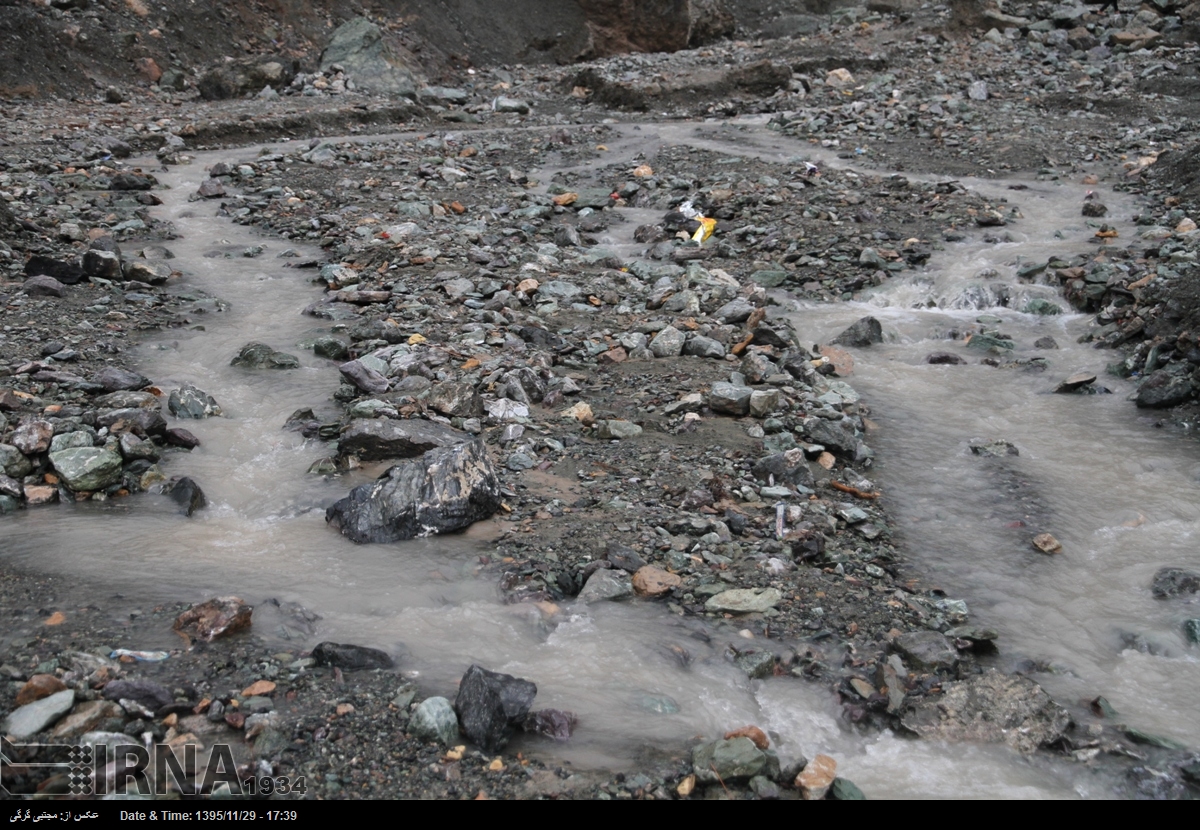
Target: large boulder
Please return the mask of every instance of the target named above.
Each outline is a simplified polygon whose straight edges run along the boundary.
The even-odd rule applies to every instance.
[[[1005,743],[1025,754],[1061,740],[1071,721],[1069,713],[1055,703],[1039,685],[1021,675],[1007,675],[990,668],[984,673],[967,680],[945,684],[942,696],[921,703],[902,718],[902,725],[924,738],[936,740]]]
[[[339,439],[339,453],[344,456],[353,455],[364,461],[416,457],[436,448],[455,446],[469,440],[469,435],[439,423],[417,419],[401,420],[363,418],[352,420]]]
[[[881,343],[883,339],[882,326],[876,318],[868,316],[860,319],[832,340],[832,344],[854,347],[867,347],[875,343]]]
[[[356,543],[387,542],[461,530],[494,513],[501,506],[499,478],[482,441],[474,440],[468,443],[430,450],[418,460],[406,461],[392,467],[375,482],[359,486],[328,509],[325,520]]]
[[[1173,374],[1161,369],[1150,374],[1142,383],[1138,390],[1136,404],[1139,408],[1167,408],[1183,403],[1192,397],[1193,393],[1192,383],[1188,377]]]
[[[658,0],[652,3],[641,0],[579,0],[593,38],[595,52],[599,55],[621,54],[628,52],[672,52],[703,44],[731,34],[735,27],[735,21],[722,0]]]
[[[101,447],[77,447],[49,453],[49,458],[53,467],[68,488],[76,492],[88,492],[102,490],[121,481],[123,459],[118,452]]]
[[[393,50],[384,42],[382,29],[363,17],[355,17],[338,27],[320,57],[320,70],[329,72],[335,64],[341,66],[359,88],[374,92],[415,98],[417,86],[412,74],[401,62]]]
[[[489,671],[473,664],[461,679],[455,705],[462,731],[466,738],[490,754],[497,752],[505,746],[514,728],[522,724],[529,712],[538,689],[534,683],[508,675]]]
[[[258,93],[268,86],[278,90],[287,87],[295,76],[298,64],[293,58],[267,56],[222,62],[206,71],[196,85],[204,100],[219,100],[243,97],[248,93]]]

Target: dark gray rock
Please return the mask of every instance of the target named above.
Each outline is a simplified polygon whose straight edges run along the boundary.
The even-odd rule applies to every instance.
[[[157,446],[152,440],[139,438],[131,433],[125,433],[120,436],[119,447],[120,453],[126,462],[140,460],[152,462],[158,460],[161,454]]]
[[[572,712],[554,709],[543,709],[529,714],[522,724],[523,731],[542,735],[560,741],[569,739],[578,723],[578,717]]]
[[[186,429],[180,428],[170,428],[165,430],[164,434],[164,438],[167,444],[189,450],[193,449],[200,446],[200,440]]]
[[[711,338],[703,336],[695,336],[688,340],[683,349],[684,354],[713,359],[719,359],[724,357],[726,353],[725,347],[717,341]]]
[[[1138,390],[1136,404],[1140,408],[1165,408],[1178,405],[1190,399],[1194,393],[1190,379],[1186,376],[1172,374],[1163,368],[1150,374],[1142,383]]]
[[[123,276],[128,280],[157,286],[166,284],[172,272],[170,268],[163,263],[138,260],[124,262],[122,269]]]
[[[469,418],[483,416],[483,403],[474,386],[466,383],[444,382],[435,386],[430,390],[427,402],[432,409],[446,416]]]
[[[648,563],[633,549],[614,541],[606,545],[605,559],[615,567],[633,573]]]
[[[506,398],[527,404],[542,402],[548,389],[546,380],[535,370],[529,367],[521,367],[506,374]]]
[[[116,191],[147,191],[151,189],[158,183],[156,178],[150,174],[140,173],[123,172],[113,176],[110,181],[110,189]]]
[[[955,354],[947,352],[933,352],[926,356],[926,363],[936,365],[959,365],[968,363],[965,359]]]
[[[339,370],[343,377],[358,389],[371,394],[379,394],[385,392],[389,387],[389,381],[384,375],[356,359],[340,365]]]
[[[277,351],[266,344],[260,343],[250,343],[243,347],[231,362],[232,366],[254,369],[291,369],[300,367],[299,359],[293,355]]]
[[[222,414],[221,408],[212,396],[192,385],[186,384],[180,388],[172,391],[168,399],[168,410],[178,418],[201,419],[212,416],[218,416]]]
[[[1179,568],[1167,567],[1157,571],[1152,581],[1151,590],[1154,597],[1162,599],[1200,592],[1200,574]]]
[[[629,574],[621,570],[606,568],[600,568],[590,575],[578,596],[578,600],[582,602],[611,601],[624,599],[634,596],[634,591]]]
[[[856,437],[852,431],[845,429],[838,423],[818,418],[814,418],[805,423],[804,432],[810,442],[822,445],[833,454],[843,457],[854,458],[858,442]]]
[[[931,671],[951,668],[959,661],[959,656],[949,640],[939,632],[930,630],[923,630],[904,633],[896,637],[893,643],[894,649],[903,656],[907,665]]]
[[[340,644],[326,641],[318,644],[312,651],[311,655],[318,666],[326,666],[349,670],[381,669],[393,667],[394,663],[391,657],[382,650],[350,644]]]
[[[30,277],[41,275],[52,277],[64,285],[74,285],[85,279],[87,275],[76,261],[61,261],[40,255],[34,255],[24,264],[24,273]]]
[[[47,297],[62,298],[65,293],[65,287],[63,283],[52,277],[44,275],[29,277],[22,285],[22,289],[29,297]]]
[[[996,457],[1019,456],[1019,449],[1009,441],[1001,439],[986,442],[976,438],[970,442],[969,446],[972,454],[983,457]]]
[[[129,679],[127,680],[114,680],[105,685],[102,691],[103,698],[111,701],[132,700],[152,712],[156,712],[160,709],[174,703],[174,696],[168,688],[152,680],[144,679]]]
[[[128,391],[140,390],[151,384],[151,380],[135,372],[113,367],[105,367],[95,375],[94,382],[102,386],[107,392]]]
[[[222,100],[242,97],[247,93],[258,93],[268,86],[278,90],[290,84],[296,73],[297,63],[294,58],[262,56],[219,63],[205,72],[197,82],[197,89],[205,100]]]
[[[122,276],[120,255],[110,251],[91,249],[84,253],[82,260],[82,270],[90,277],[97,277],[112,280],[118,279]]]
[[[745,386],[739,386],[726,382],[717,382],[712,384],[709,396],[708,405],[715,412],[737,416],[748,414],[750,407],[750,398],[753,390]]]
[[[814,476],[804,457],[803,451],[797,448],[765,457],[756,462],[752,470],[755,478],[761,481],[767,481],[769,476],[774,476],[774,481],[778,484],[799,485],[812,490],[815,486]]]
[[[328,335],[318,338],[313,345],[313,351],[316,356],[334,360],[344,360],[349,354],[348,346],[342,339],[332,335]]]
[[[96,427],[111,427],[121,422],[140,430],[144,435],[160,435],[166,431],[167,424],[161,413],[156,409],[150,409],[139,407],[125,408],[99,411],[96,416]]]
[[[399,420],[372,418],[364,418],[352,420],[340,437],[338,445],[339,453],[344,456],[354,455],[365,461],[416,457],[436,448],[455,446],[471,439],[468,434],[436,422],[415,419]]]
[[[680,331],[672,326],[668,326],[657,333],[649,345],[649,350],[658,358],[679,356],[682,352],[685,342],[685,335]]]
[[[190,477],[183,477],[176,481],[172,486],[169,492],[171,499],[180,506],[182,512],[190,518],[196,511],[205,507],[207,503],[205,495],[199,486]]]
[[[538,689],[534,683],[505,674],[492,672],[473,664],[461,679],[455,705],[461,728],[466,738],[490,754],[500,751],[507,743],[514,728],[522,725],[531,708]]]
[[[854,347],[867,347],[876,343],[881,343],[883,339],[882,328],[878,320],[873,317],[864,317],[853,324],[831,341],[832,344]]]
[[[468,443],[428,451],[418,460],[407,461],[392,467],[375,482],[358,487],[328,509],[325,520],[353,541],[360,543],[397,541],[417,536],[458,531],[494,513],[500,506],[499,478],[482,441],[475,440]]]

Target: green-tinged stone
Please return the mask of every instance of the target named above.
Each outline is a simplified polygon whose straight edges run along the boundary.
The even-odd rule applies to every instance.
[[[702,783],[716,783],[748,780],[762,772],[767,763],[766,755],[747,737],[738,737],[709,742],[696,746],[692,752],[693,770],[697,780]]]
[[[1061,307],[1051,301],[1041,298],[1033,298],[1026,304],[1025,313],[1046,316],[1059,315],[1062,311]]]
[[[62,450],[48,454],[51,464],[69,489],[77,492],[102,490],[121,481],[122,459],[119,453],[105,448],[81,447]]]
[[[439,742],[445,746],[454,746],[459,739],[459,733],[457,717],[449,700],[443,697],[431,697],[421,702],[412,714],[409,724],[409,730],[417,740]]]
[[[1126,726],[1122,730],[1127,738],[1136,743],[1171,750],[1183,750],[1188,749],[1186,745],[1167,737],[1147,732],[1131,727]]]
[[[866,796],[857,786],[847,779],[839,777],[835,779],[831,787],[831,795],[836,800],[855,800],[859,801],[866,800]]]
[[[775,270],[761,270],[755,272],[750,275],[751,281],[768,288],[780,287],[788,278],[789,274],[787,271]]]
[[[678,703],[671,697],[664,695],[643,695],[638,702],[640,707],[645,710],[657,714],[674,714],[680,711]]]
[[[1011,340],[1005,339],[989,334],[982,333],[973,335],[967,345],[971,348],[986,351],[994,350],[999,351],[1010,351],[1015,349],[1015,342]]]

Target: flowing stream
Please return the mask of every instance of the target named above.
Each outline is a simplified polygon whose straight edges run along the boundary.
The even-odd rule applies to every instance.
[[[629,768],[646,744],[686,746],[694,736],[753,722],[778,734],[781,755],[829,753],[869,797],[1105,797],[1113,782],[1079,764],[1022,757],[1004,747],[952,745],[855,732],[843,724],[828,690],[793,680],[750,681],[659,605],[566,606],[556,626],[533,607],[504,605],[491,578],[477,576],[478,562],[497,526],[482,522],[465,535],[357,547],[325,526],[323,508],[367,477],[365,472],[331,481],[304,472],[327,448],[281,428],[291,411],[325,402],[337,383],[337,368],[298,345],[332,326],[299,313],[321,293],[282,251],[315,258],[321,252],[265,236],[216,215],[213,203],[188,201],[212,163],[251,158],[257,149],[199,154],[192,163],[155,174],[168,186],[158,216],[174,221],[182,238],[169,243],[186,278],[180,292],[202,290],[228,304],[193,317],[198,328],[168,332],[139,346],[139,366],[163,389],[191,382],[218,398],[225,416],[186,424],[204,441],[200,449],[167,461],[167,474],[192,476],[205,490],[211,506],[187,520],[162,496],[23,511],[10,522],[3,556],[20,567],[74,577],[106,595],[133,595],[142,603],[236,593],[256,606],[256,629],[306,648],[325,638],[386,648],[427,693],[453,694],[454,682],[471,661],[537,681],[538,704],[576,711],[582,724],[569,744],[519,740],[517,747],[586,767]],[[1090,233],[1077,214],[1083,188],[1039,182],[1014,195],[1001,180],[967,184],[1019,204],[1026,218],[1010,227],[1015,243],[952,243],[922,272],[904,271],[861,302],[795,306],[792,319],[805,342],[826,342],[852,321],[871,313],[882,321],[888,342],[855,353],[853,384],[873,408],[880,461],[873,472],[915,567],[970,605],[974,622],[1000,630],[1001,668],[1030,660],[1046,670],[1033,675],[1067,706],[1103,694],[1131,725],[1200,746],[1200,712],[1194,705],[1200,662],[1179,633],[1186,606],[1153,601],[1147,584],[1161,565],[1200,566],[1193,537],[1200,494],[1200,453],[1193,444],[1156,430],[1125,400],[1128,383],[1101,377],[1116,395],[1049,395],[1057,381],[1079,369],[1102,373],[1113,354],[1075,343],[1088,321],[1074,313],[1042,318],[988,305],[999,284],[1011,293],[1055,298],[1052,287],[1019,284],[1013,263],[1081,251]],[[749,122],[723,136],[687,124],[623,128],[604,164],[663,143],[687,143],[788,164],[813,150]],[[1043,373],[987,366],[947,331],[968,329],[981,313],[994,314],[1018,343],[1017,357],[1045,356],[1051,367]],[[302,369],[247,372],[228,366],[237,349],[254,340],[300,356]],[[972,438],[1012,440],[1021,455],[1001,460],[974,458],[966,447]],[[1061,539],[1066,552],[1051,558],[1031,550],[1018,520]],[[930,351],[954,351],[972,360],[969,365],[927,365]],[[671,643],[683,643],[696,659],[686,670],[668,656]],[[285,612],[295,602],[322,617],[305,627]],[[1032,342],[1051,334],[1061,349],[1034,353]],[[1133,212],[1115,194],[1104,195],[1118,217]],[[637,222],[629,221],[608,240],[620,246]],[[166,631],[146,648],[178,645]],[[983,284],[974,276],[988,267],[1000,273]],[[667,697],[679,706],[675,713],[656,712]],[[241,256],[252,245],[266,248],[257,258]]]

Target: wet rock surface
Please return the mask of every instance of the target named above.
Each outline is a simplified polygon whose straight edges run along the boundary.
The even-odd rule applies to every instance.
[[[1020,200],[985,200],[947,177],[1023,173],[1040,182],[1077,182],[1121,152],[1136,161],[1119,186],[1164,198],[1137,220],[1144,232],[1126,248],[1097,222],[1097,250],[1013,269],[1096,316],[1094,343],[1124,350],[1115,375],[1144,377],[1136,400],[1142,408],[1174,408],[1194,396],[1189,283],[1196,237],[1190,191],[1167,195],[1189,166],[1159,143],[1190,141],[1190,73],[1189,14],[1097,14],[1019,4],[978,31],[951,40],[928,33],[953,21],[944,7],[772,18],[770,25],[810,40],[726,41],[676,55],[632,54],[570,67],[478,68],[391,101],[369,95],[371,71],[354,62],[389,36],[357,23],[352,46],[300,71],[276,61],[264,41],[253,58],[210,76],[168,69],[127,106],[111,103],[104,119],[77,126],[49,103],[6,132],[0,179],[1,354],[0,507],[117,498],[158,484],[139,464],[181,462],[195,437],[164,422],[157,388],[122,400],[103,397],[153,384],[124,364],[131,339],[192,324],[220,301],[193,295],[155,248],[177,232],[151,213],[157,185],[149,171],[121,161],[135,147],[173,165],[202,145],[415,120],[416,132],[377,140],[300,140],[212,170],[199,196],[234,221],[324,248],[328,261],[315,271],[325,293],[306,313],[332,330],[313,356],[338,362],[344,382],[327,390],[345,409],[332,423],[313,419],[312,440],[339,441],[324,475],[343,475],[359,462],[413,457],[330,507],[330,522],[356,541],[389,541],[465,526],[502,510],[502,535],[481,566],[514,604],[651,600],[733,644],[770,644],[730,654],[746,675],[815,678],[836,689],[849,720],[944,738],[1005,742],[1027,752],[1067,734],[1061,714],[1032,683],[982,670],[950,604],[911,573],[870,479],[869,407],[845,381],[847,354],[805,345],[769,292],[780,287],[808,300],[855,299],[968,235],[1020,231]],[[327,798],[358,788],[377,793],[547,795],[567,785],[545,780],[534,790],[522,765],[468,772],[438,698],[387,707],[399,679],[379,664],[340,664],[319,647],[278,660],[262,646],[213,640],[211,652],[173,654],[188,669],[114,663],[116,670],[161,675],[171,696],[219,727],[249,737],[251,720],[233,717],[229,687],[257,682],[255,666],[270,665],[285,682],[267,697],[284,718],[249,738],[280,770],[307,769]],[[815,759],[803,783],[747,737],[717,739],[636,787],[574,781],[572,792],[637,797],[687,796],[715,765],[740,794],[851,798],[857,788]],[[796,159],[770,163],[705,144],[738,137],[742,114],[865,167],[852,173]],[[419,771],[413,785],[341,768],[311,749],[284,751],[290,740],[366,747],[368,718],[405,736],[382,767]],[[721,4],[687,3],[673,23],[635,32],[673,50],[731,31]],[[604,122],[616,109],[698,119],[641,149],[636,166],[617,152],[633,128]],[[491,754],[524,719],[490,704],[467,738]],[[995,323],[980,323],[966,344],[972,361],[1007,361],[1016,346]],[[688,200],[719,220],[715,236],[699,245],[663,217]],[[251,368],[297,368],[300,358],[269,345],[251,344],[234,359]],[[633,43],[620,3],[593,3],[591,24]],[[882,341],[882,326],[864,321],[835,342],[857,350]],[[179,392],[168,412],[218,414],[212,396]],[[89,641],[136,646],[129,634],[97,625]],[[221,680],[198,680],[212,655],[230,655]],[[1176,793],[1177,788],[1146,773],[1136,779],[1138,791]],[[211,86],[245,96],[204,106],[195,99]],[[971,450],[985,456],[1015,455],[1015,445],[995,441]],[[1071,220],[1111,217],[1090,198]],[[1060,305],[1043,297],[1021,310],[1052,316]],[[550,715],[531,732],[569,733]],[[170,492],[190,514],[196,500],[178,485]],[[871,47],[844,59],[850,37]],[[45,654],[14,646],[31,665]],[[1146,121],[1129,127],[1125,104]]]

